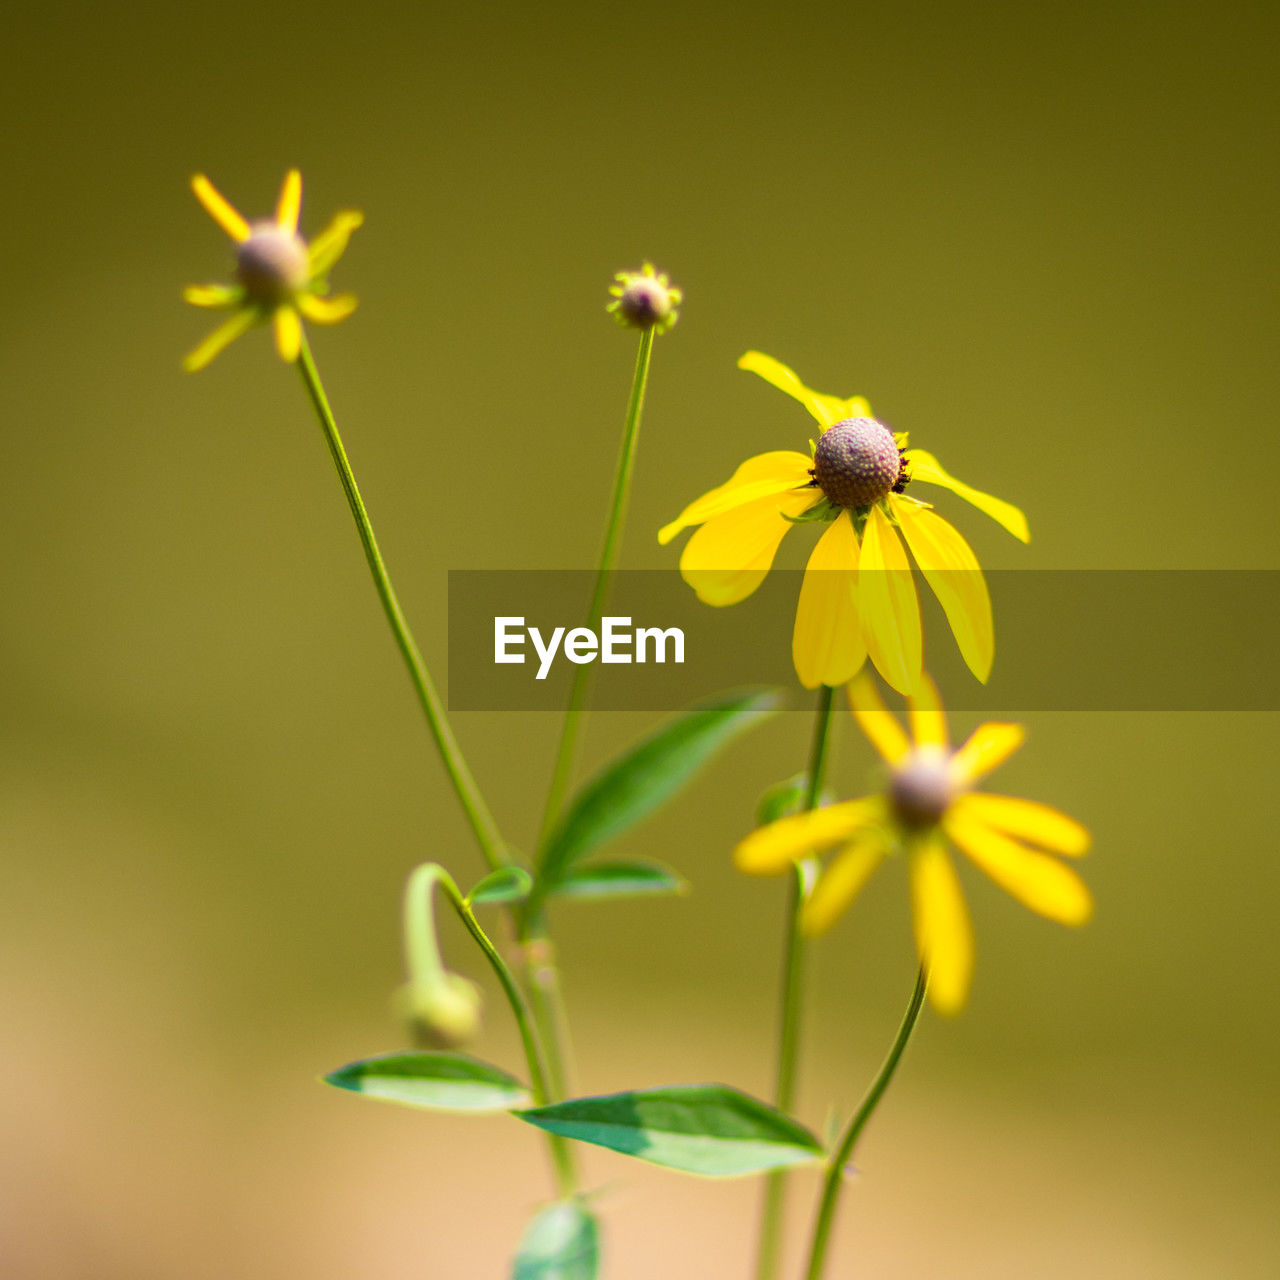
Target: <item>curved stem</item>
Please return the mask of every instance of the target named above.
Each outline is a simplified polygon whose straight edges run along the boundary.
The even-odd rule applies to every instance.
[[[794,1101],[796,1068],[798,1058],[803,998],[805,949],[799,925],[801,911],[811,886],[811,870],[806,863],[796,863],[791,876],[784,949],[775,1102],[779,1110],[789,1114]],[[777,1274],[782,1240],[782,1225],[787,1179],[786,1171],[776,1171],[767,1176],[764,1193],[756,1271],[757,1280],[771,1280]],[[828,757],[834,689],[824,685],[819,692],[810,756],[804,807],[808,811],[818,806]]]
[[[805,1280],[819,1280],[823,1269],[836,1205],[846,1169],[860,1135],[878,1106],[894,1075],[912,1034],[921,1010],[929,977],[923,965],[918,971],[914,988],[898,1032],[886,1058],[861,1105],[850,1121],[830,1162],[825,1176],[822,1195],[815,1223]]]
[[[598,631],[609,591],[609,577],[616,566],[638,442],[640,424],[655,331],[652,327],[642,331],[626,414],[622,443],[617,464],[612,500],[586,625],[591,631]],[[580,721],[594,664],[578,664],[575,669],[542,824],[539,847],[545,843],[560,812],[572,773]]]
[[[407,667],[436,746],[483,855],[492,870],[508,862],[503,841],[452,732],[440,698],[405,619],[380,552],[369,517],[344,449],[335,419],[304,333],[297,367],[315,409],[355,521],[369,568],[397,645]]]
[[[429,863],[418,866],[411,875],[406,889],[405,908],[406,943],[410,952],[410,965],[440,966],[433,930],[425,931],[416,923],[422,915],[431,911],[431,892],[437,884],[442,888],[465,927],[482,950],[498,978],[517,1025],[529,1070],[531,1089],[535,1105],[543,1105],[550,1100],[543,1056],[529,1011],[519,987],[497,949],[484,931],[452,877],[439,864]],[[551,1151],[559,1194],[565,1198],[575,1190],[575,1173],[567,1141],[558,1135],[549,1135],[553,1140],[548,1144]]]

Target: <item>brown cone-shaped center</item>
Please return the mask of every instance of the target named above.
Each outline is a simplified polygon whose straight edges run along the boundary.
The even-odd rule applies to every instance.
[[[869,507],[889,493],[898,482],[902,467],[901,458],[892,433],[878,421],[870,418],[851,418],[836,423],[825,431],[816,445],[814,460],[814,475],[817,483],[832,502],[843,507]]]
[[[948,755],[941,751],[921,750],[912,752],[895,770],[890,788],[890,797],[895,814],[906,827],[921,828],[934,825],[940,821],[955,796],[956,789],[949,766]]]
[[[308,284],[310,272],[307,247],[301,238],[270,223],[256,224],[249,237],[239,247],[237,259],[237,277],[250,300],[264,307],[274,307],[286,302]]]

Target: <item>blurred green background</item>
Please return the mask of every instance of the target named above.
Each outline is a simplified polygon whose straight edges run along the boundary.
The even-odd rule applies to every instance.
[[[777,355],[823,391],[861,394],[965,477],[1026,507],[1035,533],[1029,549],[944,498],[985,563],[1001,567],[1276,568],[1276,10],[1260,4],[946,4],[549,6],[39,6],[18,0],[0,52],[6,296],[0,319],[3,406],[0,1002],[8,1067],[0,1118],[0,1271],[8,1280],[501,1277],[527,1214],[549,1193],[537,1139],[504,1118],[457,1121],[366,1104],[317,1085],[320,1071],[402,1043],[387,1002],[401,975],[396,913],[405,872],[428,856],[473,879],[479,868],[384,627],[331,466],[295,376],[255,332],[196,377],[178,367],[211,320],[180,303],[181,285],[227,277],[229,246],[185,186],[199,168],[251,217],[268,211],[288,165],[305,172],[304,233],[351,205],[368,214],[334,280],[362,309],[315,346],[389,562],[427,655],[443,676],[447,568],[589,567],[599,535],[635,346],[602,312],[610,274],[652,256],[688,293],[681,325],[658,344],[624,563],[674,566],[652,532],[751,452],[803,444],[804,415],[733,366],[749,346]],[[1039,715],[999,787],[1056,803],[1093,827],[1097,920],[1079,934],[1044,923],[968,875],[981,952],[971,1008],[954,1024],[929,1018],[863,1148],[843,1210],[833,1277],[1270,1277],[1280,1273],[1277,1224],[1275,716]],[[740,745],[624,849],[669,858],[693,881],[687,900],[564,910],[558,920],[583,1091],[712,1078],[767,1092],[781,885],[736,878],[727,860],[763,786],[802,767],[809,717],[796,713]],[[904,885],[893,867],[816,953],[802,1109],[809,1122],[855,1102],[889,1040],[913,973]],[[586,1162],[602,1194],[610,1280],[746,1275],[757,1186],[687,1181],[601,1153]],[[532,838],[558,725],[552,716],[474,714],[456,727],[511,839]],[[615,714],[591,722],[588,763],[648,727],[646,716]],[[871,760],[845,724],[832,777],[846,795],[865,785]],[[518,1050],[494,997],[479,1054],[515,1066]],[[452,962],[484,981],[476,956],[451,932]],[[796,1177],[796,1212],[817,1186]]]

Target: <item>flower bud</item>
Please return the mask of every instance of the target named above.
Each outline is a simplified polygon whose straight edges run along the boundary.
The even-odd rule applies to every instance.
[[[640,272],[618,272],[615,277],[616,283],[608,290],[615,300],[607,305],[607,309],[621,325],[644,330],[652,328],[659,334],[668,331],[678,320],[678,307],[683,300],[682,290],[671,285],[665,273],[656,273],[653,265],[646,262]]]
[[[445,973],[440,980],[431,983],[411,982],[400,988],[396,995],[397,1012],[405,1021],[415,1042],[424,1048],[447,1049],[460,1048],[474,1039],[480,1027],[482,1002],[481,993],[474,983],[456,974]]]

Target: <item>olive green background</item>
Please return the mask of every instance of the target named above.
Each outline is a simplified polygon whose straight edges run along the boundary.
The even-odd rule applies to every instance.
[[[939,504],[997,568],[1280,568],[1274,498],[1276,14],[1263,4],[911,4],[680,6],[264,6],[10,5],[0,63],[5,269],[0,326],[4,579],[0,621],[0,1006],[7,1068],[0,1114],[0,1271],[9,1280],[321,1280],[501,1277],[525,1219],[549,1191],[537,1137],[511,1120],[428,1117],[340,1095],[315,1083],[320,1071],[402,1043],[387,1002],[400,977],[399,886],[415,861],[439,858],[469,880],[480,868],[397,664],[323,443],[296,380],[258,331],[190,378],[178,363],[213,321],[180,303],[181,285],[227,277],[228,244],[185,187],[201,169],[250,217],[268,212],[287,166],[304,170],[306,234],[343,206],[368,214],[333,280],[362,299],[357,316],[314,342],[391,566],[429,659],[444,663],[448,568],[589,568],[603,516],[635,346],[602,312],[610,273],[652,256],[688,293],[680,325],[658,345],[624,559],[634,569],[675,565],[653,531],[752,452],[804,445],[804,413],[733,364],[749,346],[777,355],[822,391],[859,394],[962,477],[1025,506],[1035,535],[1027,549],[958,501]],[[1035,919],[977,876],[965,875],[981,949],[971,1007],[955,1022],[929,1017],[861,1151],[842,1211],[833,1278],[1273,1277],[1277,1272],[1275,717],[1268,714],[1040,714],[997,786],[1058,804],[1093,827],[1097,920],[1077,934]],[[583,1091],[712,1078],[766,1093],[782,886],[737,878],[727,860],[764,786],[802,766],[809,722],[798,710],[734,749],[624,849],[674,861],[694,886],[684,900],[566,909],[558,920]],[[815,955],[801,1111],[812,1124],[854,1104],[886,1046],[912,978],[904,876],[892,866]],[[747,1275],[756,1186],[684,1180],[600,1152],[586,1161],[604,1216],[609,1280]],[[545,714],[473,714],[456,728],[512,842],[531,840],[557,727]],[[842,723],[832,780],[853,795],[873,776],[868,750]],[[652,721],[618,713],[592,721],[585,749],[594,762]],[[509,1020],[492,993],[480,1055],[516,1066]],[[1243,681],[1275,658],[1244,635],[1227,661]],[[484,981],[476,955],[451,928],[450,962]],[[801,530],[781,561],[799,565],[811,534]],[[817,1186],[795,1177],[796,1220]]]

